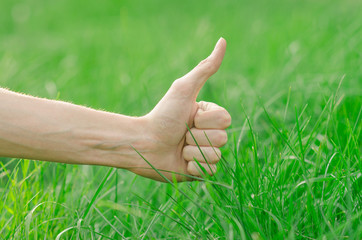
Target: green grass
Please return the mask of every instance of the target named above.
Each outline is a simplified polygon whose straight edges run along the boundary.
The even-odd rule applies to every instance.
[[[362,4],[359,0],[281,1],[190,1],[47,1],[35,0],[14,1],[6,0],[0,2],[0,86],[34,95],[66,101],[130,115],[141,115],[150,111],[175,79],[183,75],[208,54],[219,37],[223,36],[228,42],[227,52],[220,72],[210,79],[200,94],[199,99],[216,102],[229,110],[233,118],[233,125],[228,129],[230,142],[222,151],[224,157],[215,176],[203,182],[164,184],[136,176],[124,170],[93,166],[77,166],[16,159],[0,159],[0,239],[164,239],[362,239],[362,182],[361,137],[362,123]]]

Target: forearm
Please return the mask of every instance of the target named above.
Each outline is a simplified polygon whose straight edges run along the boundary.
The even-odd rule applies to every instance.
[[[144,135],[142,131],[142,118],[129,117],[117,114],[100,111],[68,103],[32,97],[11,92],[0,88],[0,156],[7,157],[12,157],[33,159],[67,163],[82,164],[89,164],[111,166],[124,168],[135,167],[135,161],[138,157],[133,148],[142,149],[145,142]]]

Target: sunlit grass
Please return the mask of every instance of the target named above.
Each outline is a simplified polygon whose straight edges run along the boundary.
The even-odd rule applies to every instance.
[[[53,2],[28,0],[23,2],[3,1],[0,8],[0,86],[44,97],[54,98],[129,115],[140,115],[149,112],[173,81],[185,73],[207,55],[217,39],[222,35],[228,42],[227,54],[219,73],[210,79],[201,93],[199,100],[213,101],[227,108],[233,117],[233,123],[229,130],[229,144],[222,149],[223,158],[214,177],[208,177],[202,182],[164,184],[136,176],[123,170],[92,166],[76,166],[15,159],[0,159],[0,239],[175,239],[362,239],[362,179],[361,175],[362,61],[362,4],[358,1],[277,1],[185,1],[181,3],[161,1],[151,2],[125,1],[119,2],[87,2],[69,1]]]

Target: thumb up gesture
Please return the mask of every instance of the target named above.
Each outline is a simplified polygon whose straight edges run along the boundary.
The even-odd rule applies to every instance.
[[[171,180],[184,181],[193,179],[185,176],[200,176],[202,172],[200,165],[211,175],[216,171],[216,167],[221,155],[219,148],[226,144],[227,140],[227,135],[225,130],[231,123],[231,118],[228,112],[223,108],[213,103],[205,102],[196,102],[197,97],[199,92],[205,83],[211,76],[217,72],[222,62],[226,48],[226,41],[222,38],[220,38],[210,56],[200,62],[197,66],[184,76],[174,81],[170,88],[164,96],[150,113],[143,117],[145,137],[150,140],[147,145],[140,153],[144,159],[140,158],[136,167],[129,169],[134,173],[157,180],[166,181],[154,168],[158,169],[165,177]]]

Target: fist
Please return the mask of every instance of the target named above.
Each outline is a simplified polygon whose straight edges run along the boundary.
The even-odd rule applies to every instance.
[[[205,102],[202,101],[198,103],[198,109],[194,118],[194,127],[189,130],[186,134],[186,143],[183,149],[183,158],[188,162],[187,167],[187,172],[192,175],[199,176],[201,172],[200,165],[212,176],[216,170],[216,163],[221,159],[221,152],[219,148],[227,143],[227,134],[225,130],[231,123],[231,118],[229,113],[223,108],[213,103]]]

